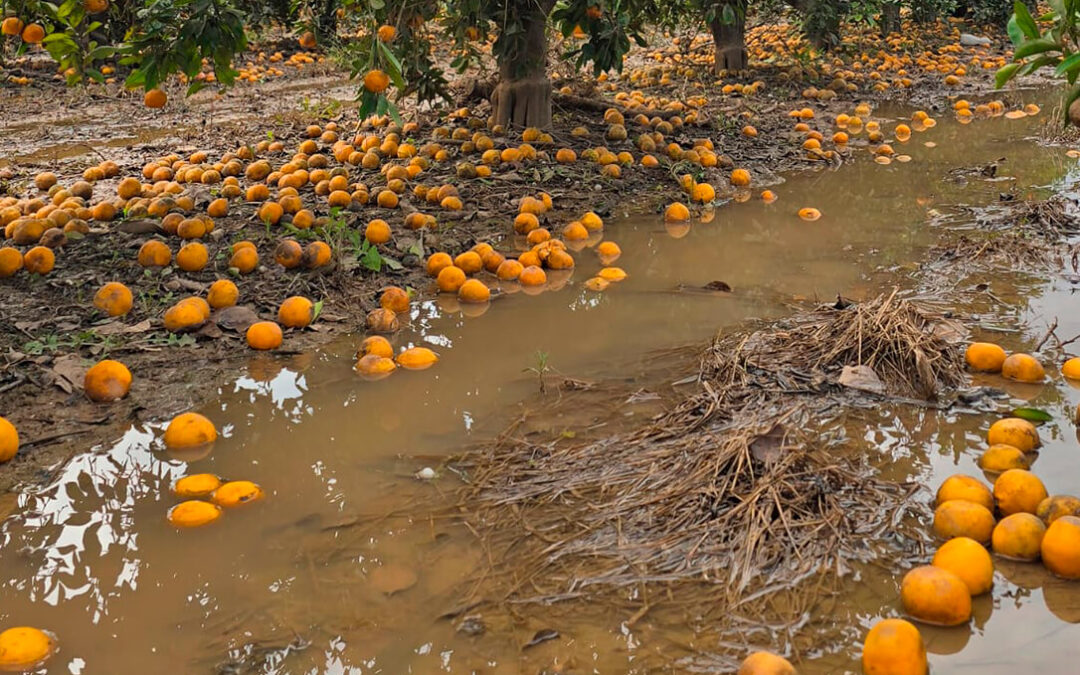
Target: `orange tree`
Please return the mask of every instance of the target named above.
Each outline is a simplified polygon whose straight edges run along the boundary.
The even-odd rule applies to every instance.
[[[580,67],[591,64],[595,73],[622,69],[623,56],[629,51],[632,41],[644,46],[641,29],[649,7],[649,0],[568,0],[557,4],[555,0],[444,0],[440,4],[426,0],[368,0],[346,4],[346,14],[358,13],[371,30],[352,49],[354,74],[363,74],[360,115],[397,113],[387,96],[391,82],[396,90],[396,98],[415,93],[423,101],[446,95],[445,66],[462,72],[476,63],[481,51],[478,46],[493,32],[495,39],[491,49],[500,77],[491,97],[495,124],[548,128],[551,121],[551,84],[547,73],[548,57],[547,30],[550,24],[566,38],[574,34],[585,39],[564,56]],[[431,43],[437,39],[449,41],[455,58],[445,65],[433,62]]]

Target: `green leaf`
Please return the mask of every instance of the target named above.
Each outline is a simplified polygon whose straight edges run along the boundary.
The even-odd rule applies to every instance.
[[[1053,417],[1045,411],[1040,409],[1027,407],[1022,407],[1013,410],[1010,415],[1032,422],[1047,422],[1052,421]]]
[[[318,318],[322,311],[324,304],[324,300],[321,299],[314,303],[313,307],[312,316],[311,322],[314,323]]]
[[[1064,75],[1067,72],[1076,69],[1080,69],[1080,52],[1071,55],[1060,63],[1055,70],[1055,75],[1060,76]]]
[[[1006,83],[1014,77],[1022,64],[1018,63],[1013,63],[1005,66],[998,70],[995,76],[995,87],[999,89],[1003,87]]]
[[[1038,39],[1040,34],[1036,24],[1027,7],[1021,0],[1014,1],[1014,16],[1017,25],[1024,35],[1030,39]]]
[[[729,4],[724,4],[721,13],[721,22],[725,25],[731,25],[735,23],[736,17],[734,8]]]
[[[1014,53],[1014,59],[1019,60],[1033,55],[1050,51],[1061,51],[1061,45],[1057,42],[1048,38],[1040,38],[1031,40],[1025,42],[1016,49]]]

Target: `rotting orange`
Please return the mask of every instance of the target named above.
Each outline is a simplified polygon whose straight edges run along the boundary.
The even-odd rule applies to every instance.
[[[995,373],[1000,372],[1007,357],[1005,350],[996,344],[983,342],[975,342],[968,346],[965,352],[965,360],[969,368],[975,371]]]
[[[215,521],[221,516],[221,508],[214,504],[199,500],[190,500],[179,503],[168,511],[168,519],[175,527],[189,528],[203,526]]]
[[[395,286],[391,286],[384,289],[381,294],[379,300],[380,306],[393,311],[398,314],[408,312],[410,304],[410,298],[409,294],[405,289]]]
[[[369,353],[360,357],[354,367],[357,373],[368,380],[377,380],[385,378],[394,372],[398,368],[392,358],[373,353]]]
[[[740,665],[737,675],[796,675],[795,669],[787,659],[772,653],[763,651],[756,651],[747,656]]]
[[[19,250],[13,247],[0,247],[0,278],[7,278],[12,276],[23,268],[23,255]]]
[[[403,351],[396,359],[396,363],[401,367],[410,370],[424,370],[434,365],[438,360],[438,356],[430,349],[423,347],[413,347]]]
[[[293,269],[299,267],[302,263],[304,254],[303,249],[298,242],[292,239],[284,239],[277,246],[274,253],[275,262],[287,269]]]
[[[988,592],[993,584],[994,568],[991,556],[983,545],[969,537],[956,537],[941,545],[933,557],[931,565],[952,572],[964,582],[971,596],[977,596]]]
[[[55,263],[55,253],[50,249],[43,246],[35,246],[25,253],[23,257],[23,263],[24,267],[29,273],[39,275],[46,275],[54,269]]]
[[[99,362],[87,370],[84,377],[84,390],[88,398],[95,402],[110,402],[122,399],[128,394],[132,381],[132,375],[128,368],[118,361],[107,359]]]
[[[369,330],[378,333],[391,333],[395,332],[399,329],[400,324],[396,313],[391,310],[384,308],[380,308],[370,311],[366,318],[366,325]]]
[[[301,260],[304,267],[308,269],[316,269],[327,265],[331,262],[333,253],[331,247],[326,242],[320,241],[315,241],[308,243],[304,250]]]
[[[24,626],[18,626],[7,629],[0,633],[0,670],[7,671],[29,672],[50,657],[56,649],[55,640],[51,634],[36,628]]]
[[[0,415],[0,464],[9,461],[17,454],[19,446],[19,435],[15,426],[8,420]]]
[[[497,278],[503,281],[516,281],[525,267],[517,260],[507,259],[500,264],[496,271]]]
[[[176,416],[170,422],[165,431],[163,439],[167,448],[192,448],[214,442],[217,438],[217,430],[209,419],[199,413],[187,412]]]
[[[1017,513],[1029,513],[1034,514],[1040,504],[1048,495],[1045,487],[1040,479],[1029,471],[1022,469],[1011,469],[1002,473],[994,483],[993,495],[998,509],[1002,514],[1007,516]]]
[[[622,268],[609,266],[601,269],[597,274],[597,276],[609,282],[619,282],[627,278],[627,273]]]
[[[312,322],[314,315],[314,304],[307,298],[300,296],[292,296],[283,301],[279,307],[277,315],[278,322],[283,326],[291,328],[305,328]]]
[[[203,325],[209,317],[210,311],[209,304],[200,298],[186,298],[179,301],[166,310],[163,319],[164,327],[171,332],[178,333],[193,330]]]
[[[186,476],[177,480],[173,485],[172,490],[175,495],[182,498],[196,498],[205,496],[210,494],[221,485],[221,481],[219,477],[213,474],[207,473],[203,473]]]
[[[547,283],[547,276],[543,269],[536,265],[524,266],[518,277],[518,281],[522,286],[529,287],[537,287],[542,286]]]
[[[1012,559],[1026,561],[1032,561],[1037,560],[1040,554],[1042,540],[1046,531],[1046,526],[1040,518],[1034,514],[1021,512],[1007,516],[997,523],[992,534],[992,547],[995,554]]]
[[[965,582],[953,572],[930,565],[925,565],[910,570],[904,577],[901,584],[901,601],[905,612],[917,620],[932,625],[953,626],[965,623],[971,618],[971,595]]]
[[[139,248],[137,259],[139,264],[143,267],[163,267],[169,265],[172,259],[172,253],[167,244],[157,240],[148,240]]]
[[[1004,377],[1021,382],[1032,383],[1041,382],[1045,377],[1045,371],[1042,365],[1033,357],[1027,354],[1019,353],[1008,356],[1003,363],[1001,372]]]
[[[588,239],[589,235],[588,231],[583,224],[577,221],[573,221],[565,226],[561,232],[563,240],[570,242],[584,241]]]
[[[1036,509],[1036,514],[1047,526],[1055,520],[1065,515],[1076,516],[1080,516],[1080,498],[1069,495],[1052,495],[1043,500]]]
[[[1080,518],[1073,516],[1063,516],[1054,521],[1047,529],[1043,538],[1040,552],[1044,566],[1053,573],[1062,578],[1075,580],[1080,578]]]
[[[425,268],[429,277],[437,277],[440,272],[445,268],[453,265],[453,260],[450,255],[444,252],[437,252],[430,255],[426,262]]]
[[[369,242],[377,245],[384,244],[390,241],[392,237],[391,229],[389,225],[385,220],[379,219],[373,219],[367,225],[365,229],[365,239]]]
[[[1041,445],[1038,431],[1032,423],[1018,417],[1010,417],[999,420],[992,425],[988,431],[987,440],[990,445],[1004,444],[1013,446],[1024,452],[1030,452]]]
[[[129,288],[120,282],[108,282],[99,289],[95,295],[93,301],[94,307],[112,317],[124,316],[131,310],[133,303],[133,296]]]
[[[283,336],[281,327],[276,323],[272,321],[260,321],[252,324],[248,327],[245,335],[248,345],[253,349],[264,351],[273,350],[279,348],[283,341]]]
[[[936,535],[944,539],[948,539],[964,536],[984,544],[989,544],[995,523],[992,512],[980,504],[964,500],[954,499],[941,504],[935,509],[934,515],[933,528]]]
[[[250,503],[260,499],[265,495],[261,487],[250,481],[241,480],[225,482],[212,493],[211,500],[220,507],[234,507]]]
[[[861,660],[864,675],[926,675],[928,671],[926,649],[919,630],[911,623],[902,619],[886,619],[878,622],[870,630],[865,638]]]

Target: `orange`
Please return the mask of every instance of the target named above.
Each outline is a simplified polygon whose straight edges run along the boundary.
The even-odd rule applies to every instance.
[[[1061,371],[1064,377],[1073,380],[1080,380],[1080,358],[1074,357],[1067,360],[1063,365]]]
[[[437,276],[436,282],[438,287],[441,292],[456,293],[466,281],[466,274],[461,268],[452,265],[442,269]]]
[[[305,246],[301,261],[304,266],[308,269],[316,269],[329,264],[332,258],[332,249],[328,244],[322,241],[314,241]]]
[[[1069,495],[1054,495],[1048,497],[1041,502],[1036,510],[1036,514],[1047,526],[1057,519],[1065,515],[1076,516],[1080,515],[1080,498]]]
[[[740,665],[737,675],[796,675],[796,671],[790,662],[782,657],[765,651],[760,651],[749,654]]]
[[[621,249],[615,242],[609,241],[604,241],[597,245],[595,250],[598,255],[605,264],[609,264],[613,262],[619,257],[621,256]]]
[[[426,264],[426,271],[429,276],[433,277],[437,277],[439,273],[445,268],[453,265],[453,260],[446,252],[437,252],[428,257]]]
[[[672,222],[682,222],[688,220],[690,216],[689,210],[684,204],[677,202],[671,204],[665,209],[664,216],[665,221]]]
[[[215,441],[217,437],[217,432],[213,424],[209,419],[198,413],[189,412],[178,415],[171,420],[164,433],[164,442],[167,448],[190,448],[204,445]]]
[[[562,237],[566,242],[581,241],[588,239],[589,235],[588,231],[582,223],[575,221],[566,225],[562,231]]]
[[[1041,480],[1031,472],[1023,469],[1011,469],[1001,474],[994,483],[993,495],[999,511],[1005,516],[1017,513],[1029,513],[1034,514],[1038,506],[1048,495],[1046,490]]]
[[[280,203],[266,201],[257,209],[257,216],[262,223],[272,225],[279,223],[284,214],[284,209]]]
[[[166,244],[155,239],[151,240],[140,246],[138,250],[138,264],[144,267],[164,267],[173,261],[173,253]]]
[[[864,675],[926,675],[928,671],[926,649],[919,630],[911,623],[902,619],[885,619],[875,624],[868,633],[864,642],[862,657],[862,668]]]
[[[84,390],[88,398],[95,402],[110,402],[122,399],[128,394],[132,381],[132,376],[128,368],[123,364],[114,360],[103,360],[88,369],[84,377]]]
[[[299,243],[291,239],[285,239],[280,242],[274,253],[275,261],[280,265],[288,269],[296,268],[302,264],[304,252]]]
[[[221,481],[215,474],[203,473],[188,476],[178,479],[173,486],[173,492],[177,497],[187,498],[202,497],[210,494],[221,485]]]
[[[0,670],[25,672],[36,670],[35,666],[48,658],[55,650],[55,642],[52,636],[44,631],[31,627],[20,626],[10,628],[0,633]]]
[[[203,526],[217,520],[221,514],[221,509],[217,506],[204,501],[196,500],[189,500],[176,505],[168,512],[168,519],[174,526],[186,528]]]
[[[277,323],[270,321],[262,321],[251,324],[246,331],[246,340],[249,346],[253,349],[264,351],[276,349],[281,346],[283,339],[281,327]]]
[[[374,219],[367,224],[365,231],[365,239],[371,243],[376,245],[388,243],[392,237],[391,229],[387,222],[381,219]]]
[[[209,254],[206,246],[199,242],[191,242],[181,247],[176,256],[176,262],[178,267],[187,272],[198,272],[205,268],[209,258]]]
[[[602,231],[604,226],[602,219],[596,213],[589,211],[582,216],[580,220],[581,224],[590,232]]]
[[[531,287],[543,286],[547,281],[546,273],[539,266],[531,265],[522,269],[518,277],[518,282],[524,286]]]
[[[386,358],[392,358],[394,354],[392,346],[388,340],[381,336],[369,336],[362,342],[358,351],[358,359],[368,355],[374,355]]]
[[[396,360],[398,366],[411,370],[423,370],[429,368],[438,361],[438,357],[434,352],[427,348],[423,347],[412,347],[399,354]]]
[[[951,571],[928,565],[912,569],[904,577],[901,584],[901,600],[904,610],[915,619],[932,625],[951,626],[963,624],[970,619],[972,610],[970,593],[967,586],[962,579]]]
[[[363,80],[364,88],[370,92],[378,94],[386,91],[389,86],[390,80],[389,76],[381,70],[374,69],[367,72],[364,76]]]
[[[12,16],[4,18],[0,25],[0,34],[8,36],[16,36],[22,33],[24,26],[23,22],[19,18]]]
[[[233,507],[259,500],[264,494],[259,485],[249,481],[231,481],[223,484],[212,493],[212,501],[219,506],[226,507]]]
[[[1057,576],[1067,579],[1080,579],[1080,518],[1073,516],[1064,516],[1054,521],[1047,529],[1041,544],[1041,556],[1045,567]]]
[[[987,440],[990,445],[995,445],[999,444],[1010,445],[1024,452],[1029,452],[1040,446],[1041,442],[1035,426],[1026,420],[1010,417],[995,422],[988,431]]]
[[[12,276],[23,267],[23,256],[20,251],[12,247],[0,247],[0,278],[7,278]]]
[[[1028,354],[1019,353],[1008,356],[1002,365],[1001,373],[1006,378],[1022,382],[1032,383],[1041,382],[1045,377],[1045,372],[1043,367],[1038,361]]]
[[[163,318],[164,327],[171,332],[182,332],[199,327],[209,318],[210,312],[209,304],[200,298],[186,298],[177,302],[166,311]]]
[[[514,231],[520,234],[528,234],[540,227],[539,221],[536,215],[528,212],[524,212],[518,214],[515,218],[513,224]]]
[[[464,302],[479,303],[487,302],[490,298],[490,289],[482,282],[476,279],[469,279],[462,284],[458,291],[458,296],[460,300]]]
[[[383,308],[379,308],[369,312],[366,318],[366,324],[369,330],[380,333],[392,333],[398,330],[400,325],[396,313],[391,310]]]
[[[157,109],[162,108],[166,105],[168,97],[161,89],[151,89],[146,92],[144,96],[144,105],[149,108]]]
[[[396,36],[396,30],[394,26],[384,24],[378,28],[377,33],[378,39],[383,42],[390,42]]]
[[[995,523],[992,512],[980,504],[964,500],[954,499],[941,504],[935,509],[933,527],[935,534],[939,537],[946,539],[958,537],[967,537],[984,544],[989,543]]]
[[[404,313],[409,310],[410,302],[410,296],[406,290],[395,286],[385,288],[380,296],[380,306],[398,313]]]
[[[603,267],[597,274],[597,276],[609,282],[618,282],[624,280],[628,275],[622,268],[616,267]]]
[[[483,261],[480,255],[474,251],[467,251],[458,255],[454,260],[454,265],[462,270],[466,274],[475,274],[479,272],[483,269]]]
[[[748,187],[751,183],[751,177],[749,171],[739,168],[741,169],[734,169],[731,174],[730,179],[731,184],[736,187]]]
[[[811,207],[804,207],[798,211],[798,216],[803,220],[812,222],[817,220],[821,217],[821,213],[818,209]]]
[[[34,23],[26,25],[21,34],[21,39],[28,44],[38,44],[42,42],[45,36],[45,31],[43,27]]]
[[[1003,348],[993,343],[977,342],[968,346],[965,353],[965,359],[968,367],[975,371],[982,372],[1000,372],[1007,356]]]
[[[113,317],[126,315],[132,309],[133,299],[131,291],[123,284],[118,282],[108,282],[94,295],[93,305],[98,309]]]
[[[501,262],[496,271],[497,278],[504,281],[513,281],[518,279],[524,267],[519,261],[508,259]]]
[[[1028,469],[1030,465],[1030,459],[1025,453],[1012,446],[1002,444],[998,444],[989,447],[979,458],[979,465],[984,471],[992,473],[1000,473],[1012,469]]]
[[[1037,560],[1040,554],[1041,544],[1046,531],[1046,526],[1039,517],[1030,513],[1016,513],[1003,518],[995,527],[992,534],[992,548],[995,553],[1004,557],[1017,560],[1028,561]]]
[[[980,595],[989,591],[993,583],[994,568],[991,557],[983,545],[968,537],[957,537],[948,541],[940,547],[933,557],[932,562],[933,566],[953,573],[963,581],[972,596]]]
[[[989,488],[976,478],[963,474],[954,474],[944,481],[937,491],[935,504],[939,506],[947,501],[956,500],[963,500],[980,504],[990,511],[994,506],[993,497]]]
[[[243,274],[249,274],[257,268],[259,261],[259,256],[257,250],[252,246],[250,247],[242,247],[233,252],[228,262],[229,268],[235,268],[238,273]]]
[[[355,366],[355,370],[366,379],[371,380],[376,380],[385,378],[396,370],[397,366],[391,358],[374,353],[370,353],[360,357]]]
[[[313,319],[314,309],[313,303],[308,299],[301,296],[292,296],[281,303],[277,316],[278,322],[283,326],[291,328],[303,328],[309,325]]]
[[[30,274],[45,275],[53,270],[55,263],[55,255],[51,249],[43,246],[36,246],[27,251],[23,258],[23,265]]]
[[[19,436],[16,427],[4,417],[0,416],[0,464],[9,461],[16,455],[19,445]]]

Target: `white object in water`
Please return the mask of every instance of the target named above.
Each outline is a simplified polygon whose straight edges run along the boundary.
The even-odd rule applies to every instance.
[[[966,33],[961,33],[960,38],[960,43],[964,46],[988,46],[992,44],[992,41],[986,37],[981,37]]]
[[[431,480],[437,477],[437,474],[435,470],[429,467],[425,467],[415,474],[417,479],[424,480]]]

